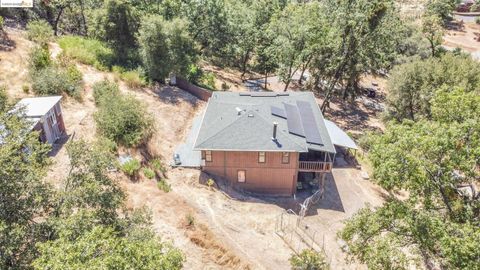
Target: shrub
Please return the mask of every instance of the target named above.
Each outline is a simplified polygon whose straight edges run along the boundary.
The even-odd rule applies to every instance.
[[[27,94],[30,92],[30,86],[27,84],[23,84],[22,87],[22,91]]]
[[[191,64],[189,67],[186,77],[188,81],[195,84],[199,82],[203,74],[203,72],[199,66]]]
[[[0,30],[3,30],[4,22],[4,20],[2,16],[0,16]]]
[[[50,57],[50,53],[47,46],[37,46],[33,48],[29,54],[29,66],[31,71],[37,71],[43,69],[52,65],[52,61]]]
[[[0,85],[0,112],[2,112],[6,110],[8,106],[8,96],[6,92],[6,86],[4,85]]]
[[[30,40],[43,46],[47,44],[48,42],[52,40],[53,36],[53,31],[50,25],[47,21],[43,20],[36,20],[38,21],[33,21],[28,23],[26,27],[27,33],[27,38]]]
[[[166,172],[166,168],[163,166],[163,162],[158,158],[156,158],[150,161],[150,165],[151,165],[153,169],[161,172],[164,173]]]
[[[138,173],[141,167],[141,166],[140,162],[136,159],[134,159],[134,158],[130,160],[121,165],[120,168],[125,174],[131,177],[135,177]]]
[[[293,255],[289,260],[293,270],[309,270],[313,269],[318,270],[325,270],[330,269],[328,264],[324,255],[313,250],[309,249],[304,249],[301,253],[297,255]]]
[[[213,179],[209,178],[206,183],[209,188],[214,187],[212,186],[216,183],[215,182]]]
[[[212,90],[216,90],[215,81],[215,77],[213,73],[209,72],[207,73],[206,73],[202,76],[200,81],[199,86]]]
[[[133,88],[139,88],[147,85],[147,83],[144,74],[143,76],[143,72],[141,69],[131,70],[128,71],[123,68],[119,66],[113,66],[111,70],[115,73],[116,77],[124,81],[128,87]]]
[[[188,227],[192,227],[195,226],[195,218],[191,213],[187,213],[189,214],[186,214],[185,218],[186,222],[186,224]]]
[[[162,179],[157,182],[157,187],[161,190],[167,193],[171,191],[171,188],[170,184],[169,184],[163,179]]]
[[[69,73],[62,69],[52,66],[34,72],[31,74],[32,80],[32,88],[35,93],[41,95],[56,95],[61,94],[64,92],[73,97],[78,98],[80,97],[80,85],[78,81],[74,81],[74,78],[70,77]]]
[[[132,96],[114,95],[108,95],[108,99],[104,98],[98,99],[98,92],[96,101],[99,105],[99,110],[95,113],[95,118],[98,130],[103,136],[120,144],[129,147],[135,146],[143,142],[150,137],[152,129],[153,123],[152,119],[145,110],[143,105],[136,99]],[[105,99],[105,103],[101,101]]]
[[[221,86],[222,91],[227,91],[231,88],[230,87],[227,83],[223,82]]]
[[[93,86],[93,96],[96,104],[99,104],[105,97],[108,101],[108,97],[121,95],[117,84],[114,83],[107,80],[106,80],[95,83]]]
[[[77,36],[65,36],[59,39],[59,44],[66,56],[76,60],[81,63],[91,65],[100,70],[108,70],[108,67],[112,64],[113,55],[112,50],[107,47],[103,42],[97,40],[84,38]]]
[[[143,174],[149,179],[153,179],[155,176],[155,172],[152,170],[148,168],[144,168],[143,170]]]
[[[476,24],[480,24],[480,17],[476,17],[475,20]]]

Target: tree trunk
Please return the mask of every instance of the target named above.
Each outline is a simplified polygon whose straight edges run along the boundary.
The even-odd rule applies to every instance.
[[[250,51],[251,50],[247,50],[247,51],[244,56],[243,58],[242,65],[242,70],[241,79],[243,80],[245,74],[247,70],[247,63],[249,59]]]
[[[59,13],[58,13],[53,25],[54,33],[55,36],[58,36],[58,24],[60,20],[60,19],[65,7],[61,7],[59,10]]]
[[[312,58],[312,56],[310,56],[305,64],[303,65],[299,80],[299,84],[302,85],[302,82],[304,74]]]

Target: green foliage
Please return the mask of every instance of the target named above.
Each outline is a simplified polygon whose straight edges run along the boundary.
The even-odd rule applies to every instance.
[[[30,91],[30,86],[27,84],[23,84],[22,87],[22,91],[26,94],[28,94]]]
[[[143,171],[144,176],[148,178],[149,179],[153,179],[155,176],[155,172],[152,170],[148,168],[144,168]]]
[[[118,78],[124,81],[128,87],[133,88],[133,89],[140,88],[147,85],[146,79],[144,75],[143,76],[144,71],[140,69],[132,70],[126,70],[126,69],[119,66],[114,66],[113,65],[112,70],[117,77]]]
[[[42,69],[31,74],[32,84],[32,88],[35,93],[39,95],[58,95],[64,93],[66,93],[71,96],[78,98],[80,97],[80,83],[77,76],[71,76],[72,74],[63,69],[52,66]]]
[[[162,82],[173,72],[179,75],[184,75],[188,73],[189,68],[196,60],[196,54],[193,41],[188,35],[186,22],[179,19],[175,19],[171,21],[165,21],[161,16],[150,16],[145,18],[139,31],[140,56],[146,71],[150,79]]]
[[[141,166],[140,162],[137,159],[133,158],[132,159],[126,162],[120,166],[120,169],[126,174],[131,177],[133,177],[137,176]]]
[[[212,188],[215,183],[215,181],[213,179],[209,178],[206,183],[209,188]]]
[[[294,254],[289,260],[293,270],[326,270],[330,269],[328,264],[324,255],[313,250],[308,249],[304,249],[299,255]]]
[[[203,73],[200,79],[196,84],[202,87],[206,88],[210,90],[216,90],[215,81],[215,75],[211,72],[205,72],[207,73]]]
[[[100,70],[107,70],[111,63],[114,56],[112,50],[107,47],[103,42],[94,39],[90,39],[78,36],[62,36],[58,41],[59,44],[63,51],[66,56],[76,60],[84,64],[92,65]]]
[[[0,155],[0,207],[0,258],[0,269],[9,269],[14,266],[21,268],[27,268],[36,253],[35,243],[44,239],[45,235],[45,226],[38,221],[38,217],[42,217],[51,212],[51,202],[54,196],[54,189],[44,180],[47,170],[47,166],[50,162],[48,156],[49,146],[39,142],[37,132],[28,132],[30,124],[27,120],[14,114],[0,113],[0,136],[1,140]]]
[[[113,51],[113,55],[116,63],[125,64],[130,64],[129,62],[134,56],[137,45],[136,34],[139,27],[140,19],[134,8],[126,1],[120,0],[109,0],[104,3],[104,9],[101,10],[97,18],[97,25],[100,29],[100,33],[96,35],[109,44]]]
[[[162,243],[149,231],[144,232],[140,235],[129,232],[123,238],[114,228],[102,226],[95,226],[90,230],[86,231],[74,238],[68,236],[63,234],[56,240],[47,242],[39,245],[40,257],[36,259],[33,265],[35,269],[136,269],[181,269],[185,259],[181,252],[169,244]]]
[[[120,95],[120,91],[118,85],[115,83],[111,82],[107,80],[103,80],[103,81],[96,82],[92,87],[93,91],[93,95],[95,102],[98,106],[101,102],[109,102],[109,100],[112,96],[115,97]]]
[[[0,114],[2,114],[8,107],[9,100],[8,97],[5,85],[0,85]]]
[[[465,91],[479,93],[480,89],[480,64],[468,57],[460,56],[455,56],[449,53],[439,58],[428,59],[424,61],[418,60],[395,67],[392,71],[387,86],[387,98],[388,112],[389,116],[399,120],[406,119],[414,119],[429,117],[431,116],[431,100],[437,90],[443,88],[447,91],[457,86],[465,89]]]
[[[170,192],[171,190],[171,185],[167,183],[164,179],[159,179],[161,180],[157,181],[157,186],[158,188],[166,193]]]
[[[37,46],[33,48],[29,54],[29,64],[31,72],[34,72],[43,69],[52,65],[52,61],[50,57],[50,53],[47,46]]]
[[[53,38],[53,31],[50,25],[47,21],[43,20],[39,20],[35,21],[32,21],[28,23],[26,27],[27,33],[27,38],[32,41],[40,45],[40,46],[44,46],[48,44]]]
[[[444,28],[443,30],[442,22],[440,17],[433,15],[428,16],[424,16],[422,19],[422,32],[424,36],[428,41],[430,45],[431,53],[432,56],[435,56],[439,46],[442,44],[443,40]]]
[[[453,11],[454,11],[457,4],[457,0],[429,0],[426,4],[426,9],[425,13],[429,16],[435,16],[439,18],[445,23],[452,18],[451,15]]]
[[[190,65],[188,71],[186,75],[187,80],[190,82],[195,84],[199,82],[203,74],[203,72],[201,68],[197,65]]]
[[[2,31],[4,26],[4,19],[1,15],[0,17],[0,31]]]
[[[189,214],[186,214],[185,218],[186,222],[186,225],[189,227],[194,227],[196,223],[195,218],[191,213],[187,213]]]
[[[389,192],[387,203],[376,209],[364,209],[348,221],[340,236],[348,244],[348,253],[367,265],[372,269],[409,269],[417,263],[435,261],[447,269],[478,269],[478,261],[480,244],[479,239],[480,235],[471,231],[479,226],[480,203],[477,196],[462,192],[462,187],[470,187],[479,181],[480,174],[478,167],[478,158],[480,154],[480,121],[479,94],[462,87],[443,86],[433,91],[429,106],[430,118],[415,121],[405,120],[401,123],[393,122],[388,124],[383,134],[370,134],[362,144],[367,146],[368,157],[373,167],[375,181]],[[442,69],[442,75],[433,79],[442,80],[456,79],[449,70]],[[408,192],[408,197],[399,201],[395,194],[402,190]],[[470,85],[466,80],[462,82],[463,87]],[[469,78],[467,73],[461,79]],[[462,64],[469,65],[465,59]],[[444,68],[436,62],[437,67]]]
[[[164,167],[163,163],[160,158],[156,158],[150,161],[150,167],[151,165],[153,169],[158,171],[164,173],[166,172],[166,168]]]
[[[135,146],[146,141],[150,137],[153,125],[153,121],[140,102],[132,96],[125,96],[119,93],[117,86],[111,83],[105,82],[94,84],[94,93],[95,101],[99,108],[94,116],[97,126],[97,128],[101,135],[119,144],[130,147]]]

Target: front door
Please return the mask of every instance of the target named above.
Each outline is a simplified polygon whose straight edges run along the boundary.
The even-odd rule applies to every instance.
[[[53,143],[60,138],[61,132],[60,132],[54,111],[53,110],[49,112],[48,117],[47,119],[49,127],[51,128],[52,136],[53,141],[50,143]]]

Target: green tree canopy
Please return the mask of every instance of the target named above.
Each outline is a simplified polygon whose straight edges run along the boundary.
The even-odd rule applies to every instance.
[[[415,120],[419,118],[429,118],[431,115],[431,99],[435,95],[436,91],[442,88],[447,91],[457,86],[462,87],[465,91],[479,93],[480,89],[480,64],[467,56],[458,56],[448,53],[439,58],[432,58],[424,61],[418,60],[395,67],[392,71],[387,84],[387,105],[388,115],[398,120],[407,119]]]
[[[180,19],[174,19],[171,21],[166,21],[160,16],[154,15],[148,17],[143,20],[139,33],[140,55],[143,63],[150,78],[157,81],[164,82],[171,72],[181,75],[187,74],[189,66],[196,62],[196,51],[194,43],[187,31],[187,25],[185,21]]]

